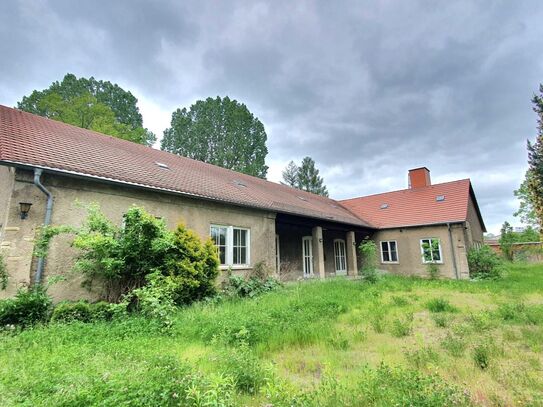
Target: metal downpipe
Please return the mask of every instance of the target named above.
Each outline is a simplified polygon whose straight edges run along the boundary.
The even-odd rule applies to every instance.
[[[41,182],[41,176],[44,170],[36,168],[34,171],[34,183],[47,197],[46,209],[43,227],[50,225],[52,216],[53,202],[53,197],[51,193],[45,187]],[[38,258],[37,268],[35,273],[35,277],[34,281],[36,285],[40,285],[42,280],[45,263],[45,258],[43,257]]]
[[[450,223],[447,223],[449,238],[449,242],[450,242],[453,265],[454,270],[456,279],[459,279],[459,277],[456,259],[455,254],[454,245]]]

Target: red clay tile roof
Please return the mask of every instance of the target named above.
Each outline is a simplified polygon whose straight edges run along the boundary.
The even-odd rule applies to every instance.
[[[0,105],[0,164],[38,167],[54,171],[181,194],[206,199],[244,206],[361,226],[370,226],[333,200],[285,186],[201,162],[59,122]],[[167,165],[168,169],[159,167],[158,162]]]
[[[471,197],[483,229],[485,228],[469,178],[466,179],[411,189],[407,189],[339,201],[342,205],[360,217],[378,228],[392,228],[436,224],[462,222],[467,220],[469,198]],[[436,199],[442,196],[443,200]]]

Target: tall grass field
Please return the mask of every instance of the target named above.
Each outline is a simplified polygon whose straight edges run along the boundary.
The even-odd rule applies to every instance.
[[[385,276],[375,284],[343,279],[292,283],[278,290],[255,298],[202,303],[177,311],[171,331],[164,332],[153,320],[135,316],[109,322],[59,324],[55,323],[17,332],[6,330],[0,332],[0,406],[448,406],[543,406],[543,266],[511,265],[504,279],[497,281],[437,281],[391,276]]]

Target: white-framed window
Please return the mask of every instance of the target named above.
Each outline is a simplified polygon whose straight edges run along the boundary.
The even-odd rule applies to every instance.
[[[342,239],[334,239],[334,250],[335,268],[336,274],[345,274],[347,270],[346,267],[346,254],[345,241]]]
[[[222,266],[246,266],[250,264],[250,230],[246,228],[242,228],[238,227],[221,225],[211,225],[210,230],[210,235],[216,247],[221,267]]]
[[[308,277],[313,275],[313,265],[312,242],[312,236],[304,236],[302,239],[303,263],[303,269],[304,277]]]
[[[436,238],[425,238],[420,240],[421,251],[422,259],[423,263],[443,263],[442,251],[440,241],[440,239]]]
[[[381,255],[381,263],[398,263],[399,259],[397,247],[397,241],[393,240],[389,241],[380,241]]]

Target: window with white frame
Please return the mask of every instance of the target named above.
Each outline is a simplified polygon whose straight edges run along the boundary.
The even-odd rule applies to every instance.
[[[398,263],[397,241],[380,241],[381,249],[381,263]]]
[[[441,248],[440,239],[436,238],[426,238],[420,240],[422,259],[423,263],[443,263],[442,256],[442,252]]]
[[[334,239],[334,249],[335,267],[336,273],[340,274],[342,273],[346,273],[346,256],[345,241],[341,239]]]
[[[250,264],[250,233],[249,229],[231,226],[215,225],[211,225],[210,232],[211,238],[216,246],[221,266],[241,266]]]

